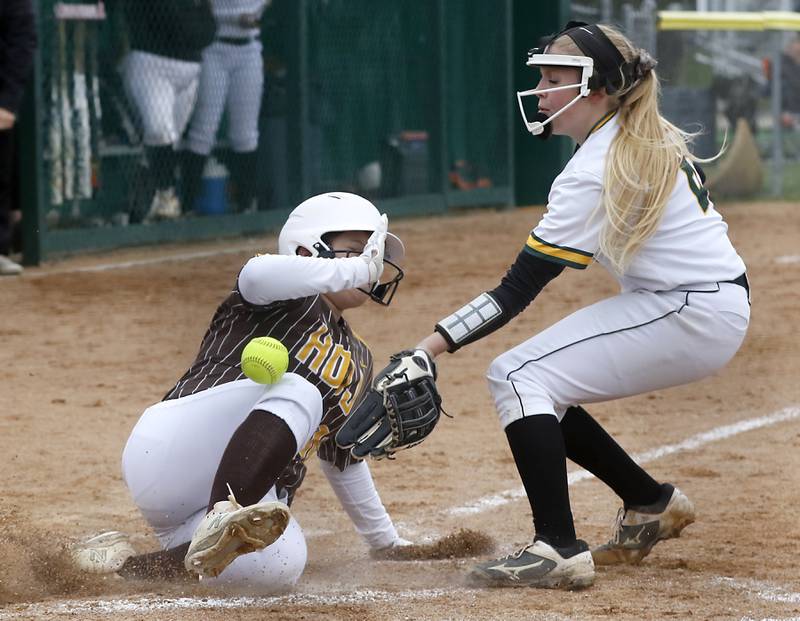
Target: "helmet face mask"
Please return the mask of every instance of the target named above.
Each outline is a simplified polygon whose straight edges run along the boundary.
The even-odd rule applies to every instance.
[[[356,288],[367,295],[374,301],[384,306],[389,306],[400,282],[404,276],[404,271],[398,264],[384,258],[384,270],[382,275],[380,281],[374,284],[371,289],[360,287]],[[357,256],[360,254],[353,251],[345,250],[337,250],[325,239],[320,245],[319,253],[316,256],[323,258],[345,258],[353,256]]]
[[[373,285],[370,291],[359,287],[359,290],[367,293],[372,300],[384,306],[388,306],[391,302],[399,285],[400,282],[404,276],[404,272],[399,265],[385,258],[384,274],[379,282]],[[386,278],[387,272],[393,274],[390,278]]]
[[[332,258],[343,255],[347,257],[347,251],[338,251],[327,242],[330,234],[348,231],[363,231],[371,233],[380,225],[381,215],[377,208],[369,201],[357,195],[343,192],[331,192],[312,197],[298,205],[290,214],[279,235],[279,254],[296,255],[299,247],[305,248],[313,257]],[[358,288],[373,300],[383,305],[389,304],[404,274],[400,266],[405,254],[402,241],[395,235],[387,233],[385,245],[385,272],[392,274],[391,278],[384,278],[370,289]]]
[[[527,129],[533,134],[546,139],[553,130],[548,125],[563,112],[594,91],[604,90],[608,95],[613,95],[632,82],[635,63],[626,61],[620,52],[597,24],[588,24],[584,22],[570,21],[562,31],[542,40],[538,47],[529,51],[526,65],[538,67],[572,67],[581,70],[580,83],[543,89],[535,89],[517,92],[518,105]],[[550,116],[540,115],[533,121],[528,120],[522,102],[523,97],[562,90],[570,88],[579,88],[579,93],[572,101]],[[569,37],[584,55],[580,56],[548,53],[553,43],[563,36]]]
[[[572,67],[581,70],[581,78],[579,83],[558,86],[550,88],[525,90],[516,92],[520,112],[527,129],[532,135],[548,138],[552,130],[550,123],[561,114],[575,104],[583,97],[587,97],[590,93],[589,81],[593,74],[594,64],[592,57],[541,53],[540,54],[538,48],[529,51],[527,65],[538,67]],[[580,90],[573,100],[549,117],[540,113],[532,122],[528,120],[522,101],[524,97],[575,88]]]

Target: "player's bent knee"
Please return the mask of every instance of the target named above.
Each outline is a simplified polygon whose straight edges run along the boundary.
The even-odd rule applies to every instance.
[[[247,154],[256,151],[258,144],[258,138],[251,135],[244,136],[230,136],[229,138],[232,150],[237,153]]]
[[[264,393],[263,398],[257,402],[253,409],[271,412],[286,422],[296,439],[298,450],[305,446],[313,436],[322,421],[322,398],[318,389],[304,378],[294,373],[285,373],[281,380]]]
[[[490,389],[493,394],[498,390],[506,388],[510,388],[509,375],[518,366],[518,361],[511,359],[508,351],[496,357],[490,364],[487,371],[486,377],[489,383]]]
[[[170,125],[155,124],[146,128],[144,134],[144,142],[146,146],[154,147],[171,146],[176,142],[177,138],[174,128]]]
[[[487,378],[490,392],[493,398],[501,427],[504,429],[513,422],[526,416],[540,414],[556,415],[555,405],[549,389],[541,377],[541,371],[533,361],[521,369],[518,357],[513,357],[506,353],[499,356],[492,361],[487,372]]]

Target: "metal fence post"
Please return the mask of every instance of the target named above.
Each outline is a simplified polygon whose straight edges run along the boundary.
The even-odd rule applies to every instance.
[[[42,57],[41,52],[42,30],[42,12],[39,2],[33,2],[37,28],[37,34],[40,42],[34,54],[33,68],[29,80],[26,101],[20,120],[20,141],[19,145],[21,178],[20,197],[23,217],[22,222],[22,237],[23,265],[38,265],[42,259],[42,239],[44,223],[43,186],[44,167],[43,162],[42,129],[43,125],[42,118],[43,105],[42,92]]]
[[[508,160],[508,184],[510,188],[509,206],[517,206],[517,200],[516,185],[514,181],[516,165],[514,138],[514,124],[517,118],[516,99],[514,85],[514,72],[513,68],[514,54],[513,36],[514,32],[513,17],[513,0],[506,0],[505,5],[506,14],[505,24],[506,36],[505,57],[505,68],[507,100],[506,109],[506,133],[507,147],[506,156]]]
[[[771,85],[773,132],[772,192],[773,196],[781,196],[783,187],[783,145],[781,119],[782,103],[781,99],[782,95],[781,77],[782,65],[782,50],[780,33],[776,33],[775,38],[776,42],[773,54],[771,73]]]
[[[450,206],[447,198],[450,192],[450,186],[448,176],[448,124],[447,101],[447,29],[445,0],[440,0],[437,4],[437,36],[438,42],[437,69],[438,83],[437,90],[439,103],[438,110],[438,132],[433,132],[433,136],[438,133],[438,140],[434,139],[433,143],[436,147],[438,159],[439,188],[443,195],[445,207]]]

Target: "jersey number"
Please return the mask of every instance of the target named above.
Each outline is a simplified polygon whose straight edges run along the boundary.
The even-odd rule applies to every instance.
[[[687,177],[689,187],[695,196],[702,211],[705,213],[709,206],[709,195],[708,190],[704,187],[703,182],[694,166],[689,161],[684,159],[681,165],[681,169],[683,170]]]

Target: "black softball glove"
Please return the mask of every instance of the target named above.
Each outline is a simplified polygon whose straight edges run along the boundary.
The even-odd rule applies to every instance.
[[[438,421],[441,413],[441,398],[435,385],[436,371],[434,362],[423,349],[401,351],[390,357],[391,363],[377,375],[367,396],[355,410],[350,413],[336,435],[336,442],[340,447],[349,449],[353,456],[359,458],[370,456],[376,459],[392,457],[395,452],[412,447],[421,442],[430,434]]]

